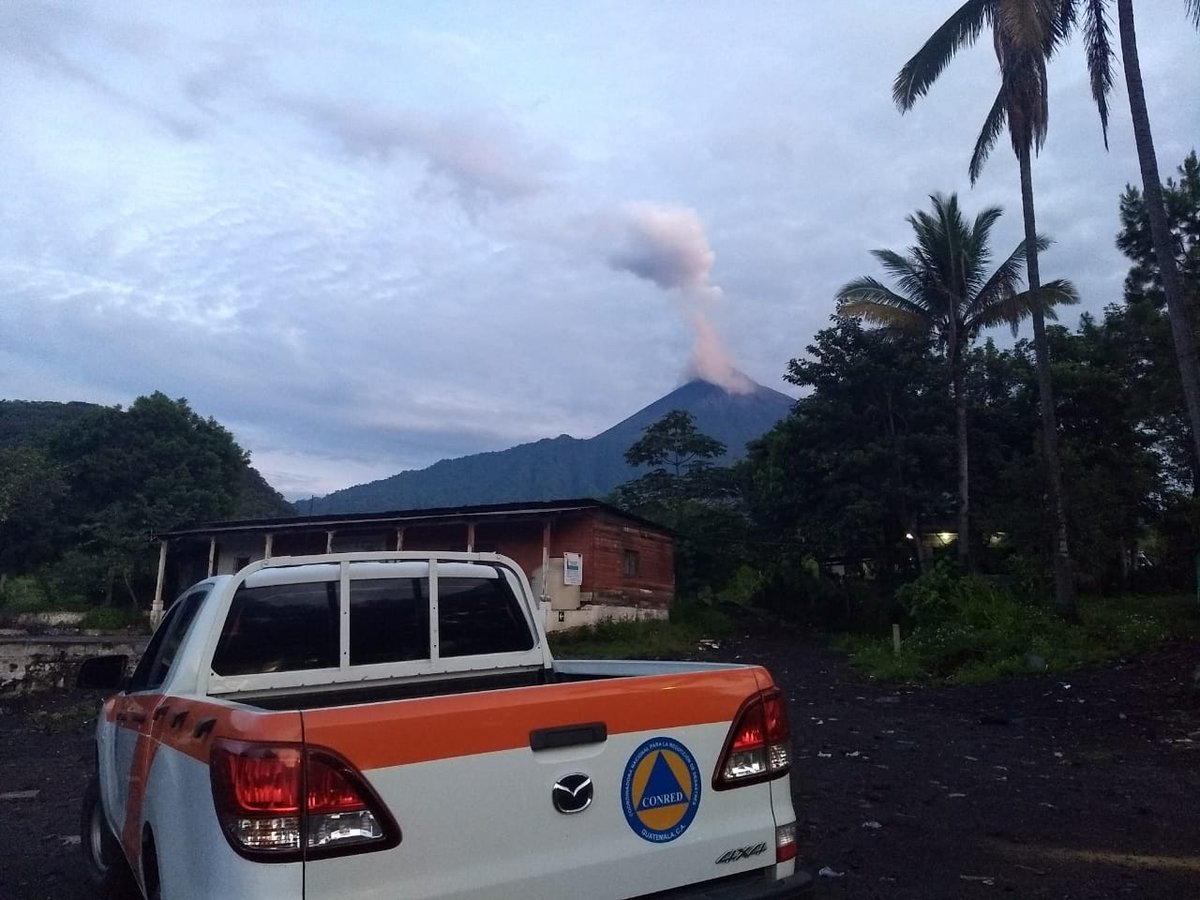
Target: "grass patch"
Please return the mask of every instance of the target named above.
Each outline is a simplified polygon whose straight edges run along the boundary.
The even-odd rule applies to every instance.
[[[1192,596],[1085,598],[1079,601],[1079,622],[1069,623],[1059,618],[1045,605],[1032,602],[976,579],[961,579],[947,602],[939,606],[937,614],[918,621],[902,642],[900,654],[894,654],[891,638],[843,637],[836,643],[848,653],[854,665],[870,675],[885,679],[942,679],[952,682],[980,682],[1032,671],[1066,671],[1100,661],[1135,654],[1172,639],[1200,637],[1200,608]]]
[[[93,700],[89,699],[75,702],[65,706],[60,705],[34,710],[30,716],[31,724],[39,731],[50,734],[60,734],[77,730],[95,719],[98,711],[97,703]]]
[[[106,630],[115,630],[134,629],[143,631],[148,630],[148,623],[146,614],[132,606],[118,607],[94,607],[86,611],[80,623],[80,627],[87,629]]]
[[[552,652],[559,658],[664,659],[681,659],[695,656],[701,640],[722,638],[732,633],[732,624],[727,616],[706,604],[680,602],[672,612],[670,620],[606,620],[592,626],[551,633],[548,637]]]

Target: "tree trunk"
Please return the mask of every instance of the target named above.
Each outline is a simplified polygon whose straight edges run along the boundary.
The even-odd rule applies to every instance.
[[[1176,264],[1172,235],[1168,224],[1142,81],[1137,46],[1132,0],[1117,0],[1121,48],[1134,135],[1143,185],[1143,195],[1150,226],[1154,254],[1158,265],[1169,316],[1193,441],[1193,471],[1200,474],[1200,367],[1192,325],[1192,313]],[[1200,493],[1200,478],[1193,478],[1193,494]]]
[[[1030,148],[1026,146],[1018,152],[1024,220],[1028,283],[1031,301],[1038,388],[1043,440],[1043,465],[1053,530],[1053,563],[1056,607],[1062,616],[1073,620],[1077,613],[1073,572],[1068,539],[1065,492],[1062,484],[1057,425],[1044,316],[1040,299],[1040,276],[1032,183]]]
[[[969,455],[969,446],[967,422],[967,402],[963,372],[963,360],[961,351],[956,347],[951,350],[951,361],[956,427],[956,437],[958,460],[959,511],[958,520],[957,554],[959,562],[964,572],[971,572],[973,564],[970,537]]]

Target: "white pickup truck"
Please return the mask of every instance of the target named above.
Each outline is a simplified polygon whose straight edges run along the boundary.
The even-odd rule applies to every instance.
[[[120,657],[90,659],[80,670],[80,685],[120,690],[105,702],[96,731],[96,777],[85,792],[82,841],[89,871],[98,889],[165,900],[268,900],[272,898],[420,898],[740,900],[809,897],[812,879],[795,871],[797,833],[789,783],[790,753],[785,699],[762,667],[695,663],[553,660],[527,579],[515,562],[496,554],[395,552],[274,558],[193,585],[171,606],[129,678]]]

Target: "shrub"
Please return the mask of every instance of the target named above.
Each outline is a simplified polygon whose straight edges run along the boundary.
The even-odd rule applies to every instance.
[[[49,598],[44,582],[32,576],[22,576],[5,580],[3,591],[0,595],[0,604],[6,612],[14,613],[34,612],[49,609]]]
[[[913,628],[903,641],[899,655],[893,652],[891,639],[846,639],[841,642],[855,664],[879,678],[906,678],[934,677],[957,681],[982,681],[1044,667],[1054,672],[1138,651],[1172,638],[1200,635],[1200,610],[1193,599],[1184,597],[1150,599],[1130,596],[1081,602],[1079,622],[1066,622],[1045,607],[978,577],[946,578],[944,573],[932,573],[923,583],[906,586],[903,596],[913,611]]]

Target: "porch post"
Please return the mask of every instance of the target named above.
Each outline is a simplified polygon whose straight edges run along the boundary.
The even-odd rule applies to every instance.
[[[543,525],[542,570],[540,600],[544,602],[548,597],[547,589],[549,573],[548,567],[549,561],[549,546],[551,539],[551,525],[549,519]]]
[[[150,612],[150,622],[152,627],[156,627],[163,617],[163,594],[166,560],[169,542],[164,539],[160,541],[160,548],[157,575],[156,589]]]

